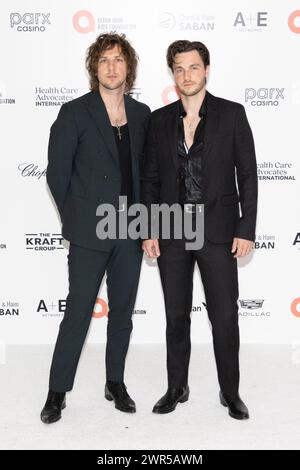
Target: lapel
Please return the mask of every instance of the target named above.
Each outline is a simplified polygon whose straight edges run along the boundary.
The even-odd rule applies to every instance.
[[[166,128],[168,140],[173,163],[175,167],[176,173],[179,167],[178,150],[178,130],[179,108],[179,100],[173,104],[170,110],[169,118],[168,118],[166,123],[167,129]]]
[[[119,169],[119,159],[117,146],[107,111],[99,91],[91,92],[89,100],[88,109],[91,116],[107,148]],[[137,142],[139,123],[135,107],[135,102],[126,95],[124,95],[125,108],[129,130],[131,154],[132,172],[133,177],[136,175],[138,158],[137,159],[138,151],[138,140]]]
[[[119,162],[117,146],[106,108],[99,92],[100,91],[95,91],[91,92],[88,105],[88,109],[91,116],[108,150],[112,156],[114,161],[119,168]]]
[[[139,127],[140,123],[139,122],[135,101],[126,95],[124,95],[125,108],[127,119],[129,132],[130,142],[131,163],[132,167],[132,177],[134,178],[137,173],[138,169],[137,162],[138,164],[138,149]]]
[[[203,154],[203,165],[204,165],[212,148],[214,140],[214,136],[217,132],[219,123],[219,117],[218,104],[217,100],[213,95],[206,91],[207,97],[207,115],[205,127],[205,132]],[[177,147],[178,139],[179,100],[174,103],[172,108],[170,109],[169,116],[166,123],[167,129],[168,140],[173,162],[177,173],[179,166],[178,151]]]
[[[207,156],[210,154],[214,141],[214,137],[218,131],[219,121],[218,101],[213,95],[206,91],[207,95],[207,119],[205,125],[204,143],[203,154],[203,166],[209,161]]]

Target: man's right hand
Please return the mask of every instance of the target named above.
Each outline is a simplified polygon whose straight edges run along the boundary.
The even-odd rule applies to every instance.
[[[143,241],[142,246],[143,251],[144,251],[149,258],[156,258],[160,256],[159,242],[155,239],[151,239]]]

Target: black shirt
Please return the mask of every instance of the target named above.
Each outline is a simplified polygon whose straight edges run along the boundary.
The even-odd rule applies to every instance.
[[[128,124],[125,124],[119,128],[121,136],[119,139],[118,127],[112,126],[118,150],[119,158],[119,162],[122,180],[121,190],[120,195],[127,196],[127,203],[128,207],[132,204],[133,200],[133,191],[132,176],[131,157],[130,142]]]
[[[179,198],[180,204],[191,203],[203,203],[203,176],[202,171],[203,155],[204,139],[205,123],[207,115],[207,96],[206,94],[199,111],[199,115],[201,119],[196,129],[192,146],[188,150],[185,143],[183,118],[187,115],[181,101],[180,102],[178,130],[178,154],[180,162],[179,169],[180,187]]]

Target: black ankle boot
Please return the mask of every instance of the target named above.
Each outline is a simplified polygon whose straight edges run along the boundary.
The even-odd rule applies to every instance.
[[[219,395],[221,404],[226,407],[228,407],[228,412],[231,417],[237,419],[241,420],[245,419],[249,419],[249,414],[248,409],[244,402],[243,402],[238,394],[233,398],[225,394],[224,395],[222,391],[220,391]]]
[[[56,392],[49,390],[47,399],[44,407],[41,412],[41,419],[44,423],[49,424],[58,421],[61,417],[61,410],[65,408],[66,406],[65,392]]]
[[[168,388],[166,393],[155,405],[152,411],[156,413],[162,414],[167,413],[174,411],[178,403],[182,403],[188,400],[189,396],[189,386],[182,388]]]
[[[127,389],[124,383],[115,382],[111,381],[107,381],[105,388],[105,398],[110,401],[114,400],[115,408],[121,411],[126,412],[132,413],[136,412],[136,408],[135,403],[131,398],[127,392]]]

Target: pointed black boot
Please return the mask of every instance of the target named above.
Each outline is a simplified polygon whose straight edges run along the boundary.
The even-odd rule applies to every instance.
[[[49,424],[58,421],[61,417],[61,412],[66,406],[65,392],[56,392],[49,390],[47,399],[44,407],[41,412],[41,419],[43,423]]]

